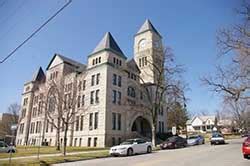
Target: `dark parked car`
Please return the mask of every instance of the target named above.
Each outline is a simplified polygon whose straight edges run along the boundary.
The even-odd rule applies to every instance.
[[[160,143],[160,148],[163,149],[173,149],[177,148],[186,147],[187,145],[187,141],[186,139],[179,136],[175,136],[168,138],[168,139],[161,144]]]
[[[249,137],[250,135],[250,131],[247,131],[243,133],[242,132],[241,137]]]

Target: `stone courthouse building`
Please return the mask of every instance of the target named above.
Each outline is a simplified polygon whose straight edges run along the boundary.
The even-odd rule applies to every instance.
[[[58,82],[58,80],[63,80],[65,99],[72,91],[76,91],[76,102],[74,107],[77,112],[72,119],[69,129],[68,134],[67,144],[71,146],[95,146],[102,147],[114,145],[119,143],[125,139],[140,135],[146,137],[150,137],[151,133],[151,119],[139,105],[144,103],[144,98],[137,85],[142,85],[142,81],[138,78],[144,79],[143,83],[154,83],[156,78],[156,74],[149,62],[155,62],[155,60],[163,57],[162,37],[149,20],[146,20],[139,30],[134,36],[134,57],[129,60],[124,54],[110,33],[107,33],[88,57],[86,65],[61,55],[55,54],[49,63],[45,71],[41,68],[35,73],[32,80],[24,84],[24,89],[22,95],[22,111],[20,115],[18,131],[16,141],[16,145],[38,145],[45,141],[50,146],[55,146],[57,141],[56,136],[57,131],[56,126],[51,124],[56,124],[57,118],[53,118],[49,121],[47,112],[56,112],[57,107],[55,105],[56,101],[48,100],[44,100],[48,94],[51,82]],[[162,132],[166,131],[166,112],[163,110],[159,112],[157,127],[157,132]],[[60,127],[60,141],[62,142],[64,131],[63,123]]]

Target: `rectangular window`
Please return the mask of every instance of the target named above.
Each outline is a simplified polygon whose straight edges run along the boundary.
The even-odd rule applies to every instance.
[[[79,129],[79,116],[76,116],[76,126],[75,130],[78,131]]]
[[[99,128],[98,127],[98,112],[96,112],[95,115],[94,128],[95,129]]]
[[[78,145],[77,144],[77,138],[75,138],[74,142],[74,146]]]
[[[28,98],[24,98],[23,106],[26,106],[28,102]]]
[[[139,58],[139,67],[141,67],[141,58]]]
[[[113,62],[115,65],[116,61],[116,58],[114,56],[113,58]]]
[[[54,119],[52,119],[51,128],[51,132],[53,132],[53,129]]]
[[[159,120],[159,131],[161,134],[161,122]]]
[[[49,126],[49,120],[47,120],[46,128],[46,132],[48,132]]]
[[[88,140],[88,147],[92,146],[91,145],[91,137],[89,137]]]
[[[164,122],[162,122],[162,133],[164,133]]]
[[[36,125],[36,129],[35,133],[38,133],[39,131],[39,122],[37,120]]]
[[[99,63],[101,63],[101,57],[99,57]]]
[[[100,74],[99,72],[96,76],[96,85],[98,85],[100,81]]]
[[[147,64],[147,57],[145,57],[145,67]]]
[[[93,104],[94,102],[94,91],[91,91],[90,102],[90,104]]]
[[[112,113],[112,130],[116,130],[116,113]]]
[[[86,84],[86,80],[83,80],[83,83],[82,90],[85,90]]]
[[[80,138],[79,141],[79,148],[81,146],[82,138]]]
[[[117,94],[118,92],[118,98],[117,102],[120,106],[121,102],[121,92],[118,91]]]
[[[93,128],[93,113],[90,113],[89,116],[89,130],[92,130]]]
[[[96,90],[95,102],[98,103],[99,103],[99,91],[101,90]]]
[[[92,75],[91,80],[91,86],[94,86],[95,79],[95,75]]]
[[[112,146],[116,145],[115,138],[116,137],[112,137]]]
[[[82,81],[79,81],[78,86],[78,90],[81,91],[82,83]]]
[[[112,102],[115,103],[116,103],[116,92],[117,91],[113,90],[112,98]]]
[[[118,140],[118,144],[121,144],[121,137],[119,137]]]
[[[85,95],[82,95],[82,106],[84,106],[85,102]]]
[[[80,129],[82,132],[83,128],[84,116],[82,114],[80,121]]]
[[[117,85],[117,75],[115,74],[113,74],[113,78],[112,81],[113,85]]]
[[[92,65],[95,65],[95,59],[92,60]]]
[[[122,83],[121,84],[122,80],[122,77],[120,76],[118,76],[118,86],[121,87]]]
[[[118,127],[117,125],[118,130],[121,130],[121,114],[117,114],[118,116]]]
[[[141,61],[143,67],[144,65],[144,58],[142,58],[142,63]]]
[[[94,137],[94,147],[98,146],[97,145],[97,137]]]
[[[77,107],[79,108],[81,104],[80,105],[81,100],[81,96],[78,96],[77,101]]]

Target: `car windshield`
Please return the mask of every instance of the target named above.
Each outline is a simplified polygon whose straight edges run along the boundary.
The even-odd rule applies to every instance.
[[[214,133],[213,132],[212,137],[224,137],[219,133]]]
[[[188,139],[197,139],[199,137],[197,136],[189,136]]]
[[[121,143],[120,145],[129,145],[134,143],[134,140],[126,140],[126,141]]]
[[[171,137],[166,140],[168,141],[174,141],[178,138],[175,136],[173,137]]]

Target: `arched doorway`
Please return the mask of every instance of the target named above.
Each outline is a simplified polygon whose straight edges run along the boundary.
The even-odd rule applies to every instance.
[[[140,116],[138,117],[134,120],[134,121],[132,125],[131,131],[134,132],[136,132],[142,136],[146,137],[151,138],[151,126],[149,121],[141,116]]]

